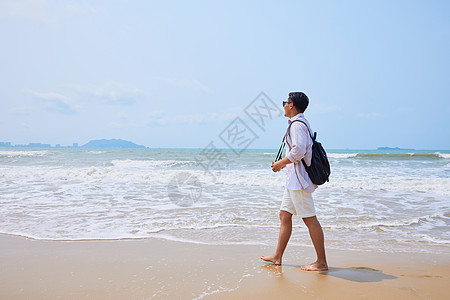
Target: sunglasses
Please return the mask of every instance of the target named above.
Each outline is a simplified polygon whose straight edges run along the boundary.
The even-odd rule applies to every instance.
[[[286,104],[287,103],[292,103],[292,101],[283,101],[283,108]]]

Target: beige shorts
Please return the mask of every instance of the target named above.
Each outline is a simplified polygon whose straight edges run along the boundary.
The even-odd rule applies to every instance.
[[[281,205],[280,210],[286,211],[294,215],[298,215],[302,218],[312,217],[316,215],[312,195],[312,193],[309,193],[302,190],[290,190],[286,188],[285,189]]]

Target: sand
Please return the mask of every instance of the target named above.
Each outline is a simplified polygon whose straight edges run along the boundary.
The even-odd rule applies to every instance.
[[[396,253],[378,253],[372,252],[327,250],[330,270],[325,272],[308,272],[299,270],[299,265],[314,261],[313,247],[288,246],[282,266],[276,266],[262,262],[258,257],[262,254],[270,254],[274,248],[257,245],[210,245],[187,243],[157,239],[97,241],[50,241],[34,240],[16,236],[0,235],[0,299],[282,299],[448,299],[450,292],[450,254]]]

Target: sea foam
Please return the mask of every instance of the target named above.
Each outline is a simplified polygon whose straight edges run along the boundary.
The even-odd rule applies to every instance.
[[[6,157],[18,157],[22,156],[24,157],[41,156],[53,154],[51,151],[43,150],[23,150],[19,151],[0,151],[0,158],[1,156]]]

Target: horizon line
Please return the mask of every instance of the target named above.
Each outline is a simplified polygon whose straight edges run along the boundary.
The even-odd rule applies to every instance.
[[[39,147],[23,145],[17,146],[0,146],[0,149],[9,149],[16,148],[25,149],[23,148],[31,149],[77,149],[90,150],[94,149],[111,150],[159,150],[157,149],[166,150],[176,149],[185,150],[203,150],[205,147],[146,147],[148,146],[132,148],[109,147],[84,147],[80,146],[76,147],[70,146],[62,146],[58,147],[54,146],[46,147]],[[450,151],[450,149],[422,149],[408,148],[390,147],[386,147],[389,149],[367,148],[325,148],[327,152],[336,150],[341,151],[356,151],[361,150],[363,151],[378,150],[409,151]],[[278,148],[242,148],[238,149],[224,148],[216,148],[219,150],[237,151],[254,150],[269,150],[278,151]],[[384,147],[378,147],[381,148],[386,148]]]

